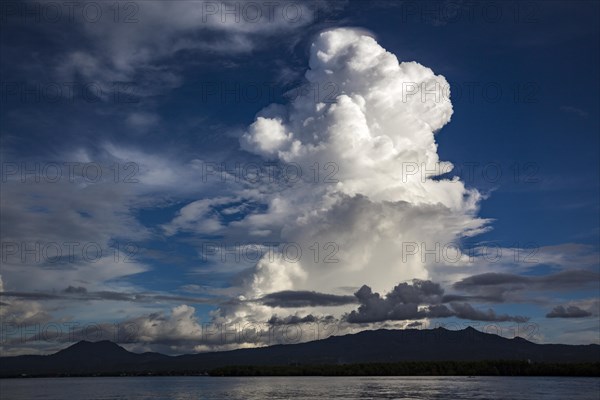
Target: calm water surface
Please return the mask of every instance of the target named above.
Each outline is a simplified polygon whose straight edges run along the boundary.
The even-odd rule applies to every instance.
[[[227,399],[232,400],[269,399],[431,399],[457,400],[488,399],[505,399],[509,400],[532,399],[581,400],[585,399],[600,400],[600,378],[475,377],[296,377],[123,377],[119,378],[84,378],[18,379],[0,380],[0,399],[20,400],[79,399],[154,399]]]

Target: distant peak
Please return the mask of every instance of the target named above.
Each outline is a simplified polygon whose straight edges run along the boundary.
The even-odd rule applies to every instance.
[[[85,352],[96,351],[102,352],[111,351],[127,351],[117,344],[109,340],[105,340],[94,342],[89,341],[85,340],[82,340],[60,351],[59,353]]]
[[[81,340],[73,345],[74,346],[115,346],[120,347],[115,343],[111,341],[107,340],[105,340],[93,342],[85,340]]]
[[[479,332],[478,330],[470,326],[467,327],[463,329],[449,329],[445,327],[441,326],[438,327],[433,329],[434,330],[448,332]]]
[[[524,338],[519,336],[515,336],[515,337],[511,339],[514,341],[515,341],[531,343],[530,341]]]

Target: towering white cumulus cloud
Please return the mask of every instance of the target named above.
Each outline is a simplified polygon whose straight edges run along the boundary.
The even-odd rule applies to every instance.
[[[285,190],[261,195],[269,207],[266,214],[249,216],[238,225],[253,230],[271,230],[283,241],[297,243],[304,253],[299,261],[291,262],[282,257],[260,260],[251,276],[246,279],[243,298],[252,299],[280,290],[312,290],[329,293],[341,293],[343,288],[357,288],[365,284],[380,292],[386,292],[399,282],[415,278],[424,279],[433,278],[427,266],[436,261],[433,254],[423,261],[420,254],[407,256],[406,243],[427,243],[428,247],[455,242],[461,237],[474,235],[485,229],[486,221],[476,217],[480,196],[477,191],[468,189],[458,180],[426,180],[423,171],[450,171],[451,165],[439,162],[435,133],[449,122],[452,112],[445,78],[415,62],[402,62],[384,49],[367,33],[352,29],[335,29],[321,33],[312,45],[306,85],[288,106],[272,105],[261,111],[241,139],[242,148],[268,159],[301,166],[305,179]],[[270,314],[274,310],[264,306],[247,306],[245,313],[238,308],[221,310],[221,316],[233,311],[236,316]],[[318,180],[314,178],[316,164],[319,170]],[[320,248],[317,256],[314,245]]]
[[[341,184],[334,189],[350,195],[363,194],[373,200],[433,204],[441,203],[453,209],[464,209],[463,189],[452,183],[452,189],[447,188],[449,183],[423,182],[421,174],[406,174],[412,170],[410,163],[416,163],[423,170],[431,171],[440,170],[434,133],[448,122],[452,114],[452,106],[447,96],[447,83],[444,77],[415,62],[399,63],[396,57],[384,49],[371,37],[359,31],[348,29],[338,29],[321,33],[312,46],[306,88],[287,108],[269,107],[261,112],[242,139],[242,147],[263,156],[299,163],[310,161],[337,162]],[[315,101],[315,92],[323,100],[328,102]]]

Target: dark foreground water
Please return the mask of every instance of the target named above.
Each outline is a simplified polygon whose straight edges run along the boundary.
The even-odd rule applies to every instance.
[[[119,378],[53,378],[0,380],[0,399],[20,400],[79,399],[173,399],[177,400],[192,399],[259,399],[263,400],[286,399],[441,399],[447,400],[471,399],[505,399],[509,400],[532,399],[581,400],[585,399],[596,400],[600,399],[600,378],[491,377],[278,377],[123,377]]]

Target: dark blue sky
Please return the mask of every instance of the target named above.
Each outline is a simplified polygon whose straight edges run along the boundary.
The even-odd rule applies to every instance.
[[[540,341],[590,342],[598,337],[598,259],[600,252],[600,136],[600,3],[593,1],[448,1],[284,3],[303,13],[298,22],[279,17],[269,22],[223,22],[215,15],[207,15],[206,2],[119,2],[119,17],[103,2],[103,16],[96,22],[76,10],[74,19],[48,17],[44,2],[2,2],[1,54],[2,226],[3,256],[2,287],[18,314],[34,308],[40,320],[15,317],[14,323],[28,324],[71,319],[105,324],[120,321],[143,321],[144,316],[162,312],[167,325],[181,312],[193,322],[226,318],[227,302],[243,294],[257,262],[223,262],[202,258],[202,244],[214,239],[230,245],[253,242],[250,216],[265,216],[264,239],[280,241],[300,227],[271,225],[275,204],[248,191],[268,189],[204,179],[204,164],[264,162],[261,153],[242,150],[240,140],[262,108],[272,103],[287,104],[296,97],[308,66],[312,44],[320,32],[339,27],[361,28],[401,62],[417,61],[450,83],[453,117],[435,136],[439,159],[455,164],[454,175],[483,196],[474,217],[489,219],[489,230],[459,239],[465,249],[498,246],[513,260],[442,275],[443,265],[431,269],[430,279],[438,278],[447,293],[459,293],[482,310],[493,308],[498,315],[525,315],[540,328]],[[102,258],[101,265],[51,265],[44,258],[36,264],[18,254],[27,244],[72,241],[98,244],[106,254],[123,253],[123,245],[133,244],[133,262],[126,265]],[[527,277],[515,294],[501,285],[493,287],[504,293],[502,300],[491,301],[484,287],[452,284],[483,272]],[[90,173],[79,168],[93,162],[102,165],[103,179],[97,184],[84,181],[65,182],[65,163],[79,163],[74,175]],[[545,318],[549,311],[560,305],[583,309],[584,318]],[[572,272],[594,277],[578,288],[577,281],[552,275]],[[61,164],[61,182],[48,182],[48,163]],[[301,287],[292,285],[288,290],[326,291],[320,279]],[[147,334],[143,345],[163,349],[162,336]],[[20,182],[21,173],[29,167],[42,182]],[[430,320],[436,323],[477,321],[455,313],[451,319]],[[57,295],[46,308],[39,304],[41,292]],[[513,253],[530,254],[534,262],[525,266]],[[182,304],[195,309],[189,314],[171,308]],[[27,342],[13,346],[16,353],[35,345]],[[184,344],[169,351],[204,350]],[[366,283],[356,281],[348,289],[349,293]],[[330,291],[342,296],[343,289],[333,284]],[[333,104],[344,91],[338,87],[334,92]],[[134,17],[130,24],[123,20],[128,12]],[[9,246],[19,247],[16,257]],[[220,8],[224,2],[207,2]],[[327,308],[316,312],[336,314]]]

